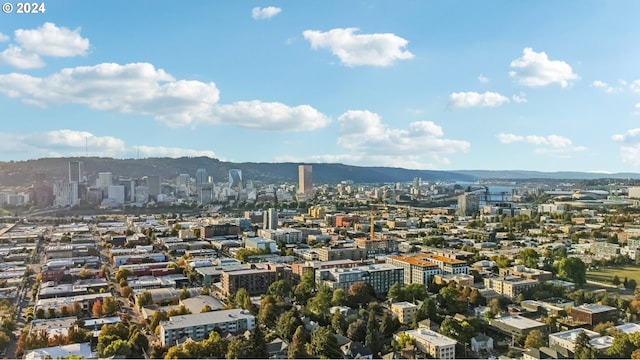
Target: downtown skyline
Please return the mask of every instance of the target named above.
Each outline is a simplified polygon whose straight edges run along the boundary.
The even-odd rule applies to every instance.
[[[640,9],[639,2],[575,1],[561,2],[458,1],[242,2],[149,1],[88,3],[73,0],[47,3],[45,14],[0,14],[0,105],[4,122],[0,134],[0,161],[23,160],[45,157],[106,156],[117,158],[207,156],[235,162],[332,162],[363,166],[389,166],[413,169],[454,170],[466,169],[610,172],[640,172],[640,51],[632,47],[640,32],[635,16]]]

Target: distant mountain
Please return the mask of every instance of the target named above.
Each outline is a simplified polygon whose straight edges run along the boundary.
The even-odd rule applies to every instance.
[[[508,179],[512,180],[533,179],[553,179],[558,180],[562,179],[573,180],[589,180],[609,178],[612,179],[640,179],[640,173],[606,173],[584,172],[563,171],[561,172],[546,172],[519,170],[455,170],[453,172],[470,176],[481,179]]]
[[[173,179],[180,174],[195,176],[196,169],[204,167],[215,182],[227,181],[229,169],[242,169],[244,179],[274,183],[281,182],[298,182],[298,163],[233,163],[205,157],[123,159],[84,157],[82,158],[44,158],[35,160],[0,162],[0,186],[17,186],[31,184],[36,173],[45,173],[49,182],[55,179],[68,179],[69,161],[84,161],[84,170],[89,182],[93,182],[99,172],[111,172],[114,176],[136,178],[152,175],[159,175],[164,179]],[[344,180],[351,180],[357,183],[382,183],[411,181],[416,177],[420,177],[424,181],[476,181],[475,176],[447,171],[413,170],[385,167],[362,167],[339,164],[318,163],[313,165],[313,182],[317,184],[322,183],[337,183]]]

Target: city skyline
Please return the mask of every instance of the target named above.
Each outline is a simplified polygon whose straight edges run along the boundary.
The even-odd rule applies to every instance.
[[[116,158],[206,156],[234,162],[342,163],[360,166],[388,166],[412,169],[457,170],[467,169],[604,172],[640,172],[640,77],[637,64],[640,52],[631,45],[640,33],[636,18],[640,4],[634,1],[538,2],[380,1],[301,3],[283,1],[263,2],[181,2],[179,6],[166,2],[128,2],[88,3],[75,0],[62,3],[46,3],[45,14],[0,14],[0,103],[5,121],[0,134],[0,161],[23,160],[46,157],[107,156]]]

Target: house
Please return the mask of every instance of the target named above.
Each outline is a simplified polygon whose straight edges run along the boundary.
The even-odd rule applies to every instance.
[[[371,351],[359,342],[355,341],[351,341],[339,347],[345,356],[345,357],[353,359],[373,359],[373,355]]]
[[[471,350],[474,352],[478,352],[482,350],[487,351],[492,351],[494,347],[493,340],[494,339],[490,337],[485,334],[479,334],[477,335],[471,339]]]
[[[289,346],[287,342],[279,338],[276,338],[267,344],[267,351],[269,359],[287,359],[288,348]]]

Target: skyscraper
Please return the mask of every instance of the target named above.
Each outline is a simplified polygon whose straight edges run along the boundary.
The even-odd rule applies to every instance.
[[[312,175],[312,165],[299,165],[299,186],[298,193],[303,193],[310,196],[313,192]]]
[[[151,175],[147,177],[147,182],[148,194],[155,197],[161,193],[161,187],[160,176],[158,175]]]
[[[108,187],[113,185],[113,176],[111,172],[102,172],[98,173],[98,178],[96,182],[96,187],[98,187],[104,189],[108,188]]]
[[[278,214],[277,209],[273,208],[270,208],[266,211],[264,211],[263,216],[263,229],[270,230],[277,230],[278,222]]]
[[[229,186],[232,188],[236,187],[241,188],[243,183],[242,176],[242,170],[238,169],[230,169],[228,174],[229,178]]]
[[[75,182],[79,184],[84,183],[84,166],[82,161],[70,161],[69,164],[69,182]]]
[[[199,187],[204,184],[208,183],[208,175],[206,169],[202,168],[198,168],[200,169],[197,169],[195,174],[196,186]]]

